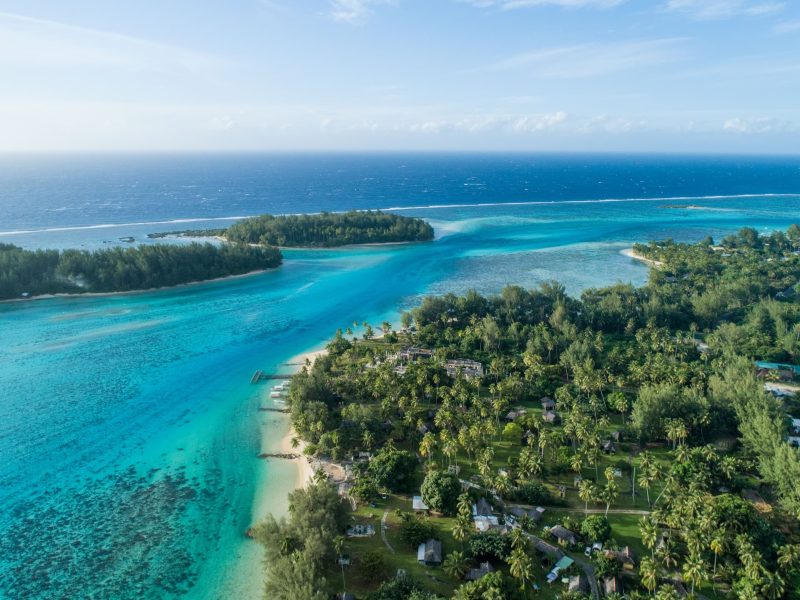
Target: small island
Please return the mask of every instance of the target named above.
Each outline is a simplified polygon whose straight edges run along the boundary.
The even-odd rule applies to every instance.
[[[149,238],[178,237],[215,237],[229,242],[237,243],[276,246],[288,248],[293,247],[329,248],[348,245],[431,241],[434,236],[433,228],[422,219],[389,214],[378,211],[352,211],[344,213],[326,213],[303,215],[286,215],[282,216],[264,215],[244,219],[224,229],[175,231],[149,234]]]
[[[173,286],[244,274],[274,268],[282,264],[281,252],[276,247],[262,246],[254,247],[243,244],[190,243],[183,245],[158,244],[90,251],[80,250],[26,250],[11,244],[0,244],[0,300],[34,297],[39,295],[124,292]]]

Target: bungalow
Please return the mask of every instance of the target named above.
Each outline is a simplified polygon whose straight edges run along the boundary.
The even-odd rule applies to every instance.
[[[524,410],[510,410],[503,419],[510,422],[514,421],[525,414]]]
[[[489,531],[502,529],[501,528],[498,517],[493,515],[483,516],[478,515],[473,517],[474,524],[477,531],[484,533]]]
[[[476,361],[465,359],[446,360],[445,367],[448,376],[455,379],[460,372],[465,378],[480,378],[484,376],[484,371],[482,363]]]
[[[551,584],[557,580],[560,572],[567,569],[574,564],[574,560],[567,556],[562,556],[555,565],[551,571],[547,574],[546,578],[547,582]]]
[[[632,571],[636,569],[637,563],[633,552],[629,546],[626,546],[619,550],[607,550],[605,553],[606,558],[615,558],[622,566],[626,570]]]
[[[560,421],[560,417],[556,411],[548,411],[543,414],[543,420],[550,424],[555,424]]]
[[[494,567],[488,562],[484,562],[479,564],[479,568],[473,568],[468,571],[465,577],[466,581],[476,581],[491,573],[495,571]]]
[[[610,440],[605,440],[602,444],[601,448],[602,448],[603,452],[607,454],[615,454],[617,450],[615,444]]]
[[[517,520],[527,517],[528,518],[535,522],[539,522],[543,517],[545,509],[541,507],[534,508],[529,510],[522,507],[511,507],[508,512],[510,516]]]
[[[622,593],[622,586],[620,581],[618,577],[614,576],[604,578],[603,582],[603,586],[604,592],[606,596],[613,593],[620,594]]]
[[[580,593],[587,594],[589,590],[588,580],[586,578],[583,574],[581,574],[570,577],[568,585],[568,591],[571,593]]]
[[[557,539],[559,543],[563,546],[576,544],[578,540],[578,537],[575,533],[560,525],[555,525],[549,531],[550,535]]]
[[[442,545],[440,540],[430,539],[418,546],[417,559],[419,563],[429,566],[436,566],[441,564],[442,560]]]
[[[415,495],[412,499],[412,509],[417,512],[430,510],[429,508],[423,500],[421,495]]]
[[[555,411],[555,401],[550,398],[546,396],[541,398],[540,402],[544,411]]]
[[[492,507],[486,499],[480,498],[472,507],[473,513],[473,517],[480,516],[488,516],[492,515],[493,511]]]
[[[545,541],[535,537],[534,548],[544,554],[555,557],[559,559],[565,555],[562,550],[557,547],[552,545]]]
[[[793,432],[796,433],[800,433],[800,420],[799,418],[791,417],[790,415],[791,421],[791,427]]]

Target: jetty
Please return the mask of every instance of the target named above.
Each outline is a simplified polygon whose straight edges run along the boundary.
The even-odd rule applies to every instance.
[[[291,380],[293,375],[289,374],[273,374],[265,373],[261,370],[257,370],[251,378],[251,384],[257,383],[261,381],[276,380]]]
[[[301,455],[300,454],[292,453],[260,453],[257,458],[263,459],[274,458],[292,460],[300,459]]]
[[[287,408],[283,408],[263,407],[259,407],[259,411],[266,412],[268,412],[289,413],[291,411]]]

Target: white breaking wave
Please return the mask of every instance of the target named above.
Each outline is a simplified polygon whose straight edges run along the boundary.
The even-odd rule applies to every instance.
[[[619,203],[627,202],[662,201],[713,200],[740,199],[745,198],[763,198],[800,197],[799,193],[767,193],[761,194],[720,195],[702,196],[686,196],[643,198],[619,198],[584,200],[531,201],[449,204],[426,205],[403,207],[392,207],[379,209],[385,211],[399,211],[481,207],[516,206],[549,205],[576,204]]]
[[[0,231],[0,235],[8,236],[52,232],[58,232],[117,228],[137,226],[180,224],[202,222],[239,220],[252,217],[248,215],[244,216],[215,217],[209,218],[188,218],[160,221],[151,221],[120,223],[100,224],[80,226],[70,226],[36,229],[17,230],[5,231]]]
[[[581,200],[527,201],[444,204],[358,209],[351,209],[360,212],[375,210],[397,212],[401,211],[491,207],[579,204],[593,204],[610,203],[709,200],[720,200],[750,198],[785,198],[800,197],[800,193],[764,193],[758,194],[691,196],[683,196],[644,198],[620,198]],[[0,236],[7,236],[54,232],[60,232],[131,227],[135,226],[180,224],[204,222],[225,221],[235,221],[253,217],[259,215],[240,215],[234,216],[199,218],[183,218],[170,220],[99,224],[89,225],[0,231]],[[306,213],[286,213],[286,216],[305,214],[321,214],[317,211]],[[349,211],[326,211],[335,214],[344,213]]]

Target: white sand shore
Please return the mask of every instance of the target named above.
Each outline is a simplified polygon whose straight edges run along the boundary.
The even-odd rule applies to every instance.
[[[160,291],[173,290],[211,283],[238,279],[266,273],[275,269],[262,269],[241,274],[184,283],[173,286],[166,286],[136,290],[113,292],[60,293],[54,294],[45,294],[21,298],[16,298],[0,300],[0,303],[23,302],[38,300],[58,298],[81,298],[104,297],[128,296]]]
[[[648,264],[655,267],[659,267],[663,266],[662,262],[649,259],[635,252],[634,248],[628,248],[620,251],[620,255],[621,254],[628,257]]]

